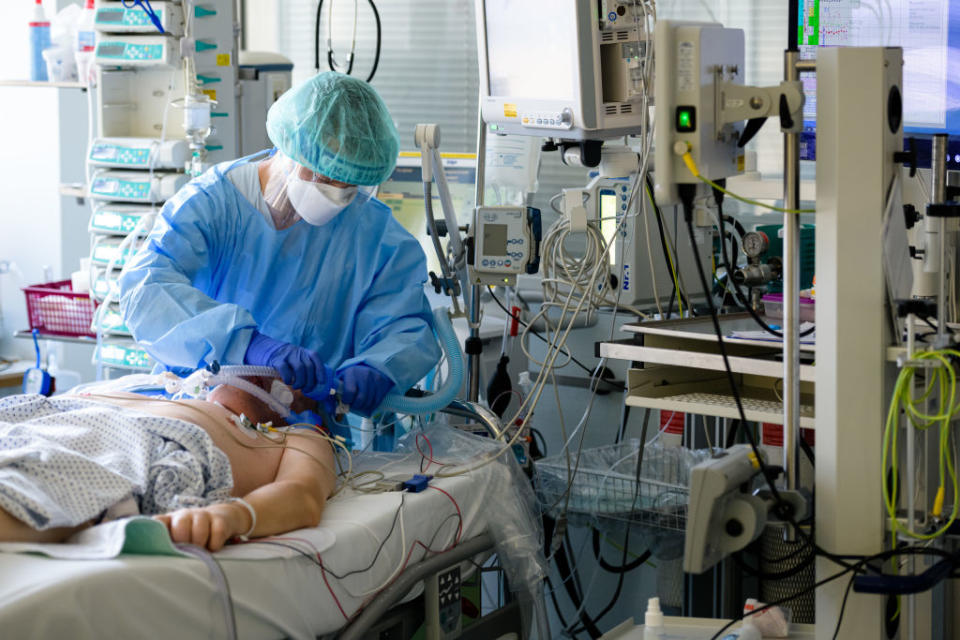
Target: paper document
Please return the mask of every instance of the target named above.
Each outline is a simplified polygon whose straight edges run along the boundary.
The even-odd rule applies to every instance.
[[[783,343],[782,339],[775,336],[764,330],[751,330],[747,331],[733,331],[727,337],[732,339],[755,340],[776,343]],[[816,334],[814,330],[809,335],[801,336],[800,343],[803,344],[814,345],[816,340]],[[816,325],[811,322],[805,322],[800,324],[800,333],[802,334],[809,329]],[[778,331],[781,327],[775,327]]]

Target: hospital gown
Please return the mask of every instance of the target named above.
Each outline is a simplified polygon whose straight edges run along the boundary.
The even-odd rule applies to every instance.
[[[185,421],[148,414],[79,397],[66,396],[47,398],[40,395],[19,395],[0,399],[0,507],[35,529],[75,526],[97,518],[112,506],[132,497],[143,514],[161,513],[185,507],[201,506],[229,499],[232,484],[230,461],[202,428]]]
[[[432,330],[432,315],[422,286],[427,277],[425,257],[419,243],[394,220],[390,209],[380,201],[358,197],[329,224],[315,227],[302,220],[287,229],[277,230],[240,191],[226,174],[258,159],[249,158],[217,165],[187,185],[165,204],[144,247],[130,260],[120,278],[120,303],[124,319],[136,340],[158,362],[182,374],[214,363],[242,364],[253,331],[315,351],[325,363],[339,371],[363,363],[388,376],[399,391],[405,391],[426,375],[442,355]]]

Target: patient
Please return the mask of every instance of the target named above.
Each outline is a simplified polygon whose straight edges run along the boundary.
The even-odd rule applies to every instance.
[[[285,422],[256,397],[233,387],[220,385],[204,400],[162,400],[124,393],[69,395],[47,398],[36,395],[19,395],[0,399],[0,541],[61,542],[78,531],[108,517],[127,515],[122,506],[135,505],[133,511],[152,516],[166,525],[174,542],[195,544],[216,551],[237,536],[261,537],[317,525],[327,499],[335,488],[334,457],[330,443],[310,430],[264,434],[236,424],[236,416],[245,415],[253,424],[270,422],[277,428]],[[265,387],[269,380],[254,380]]]

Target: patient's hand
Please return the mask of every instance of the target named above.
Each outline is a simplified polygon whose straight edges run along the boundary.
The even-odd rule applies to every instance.
[[[251,516],[244,507],[236,503],[218,503],[206,507],[182,509],[166,514],[153,516],[168,528],[172,540],[177,543],[187,543],[207,548],[211,551],[218,551],[232,538],[242,535],[248,531],[251,525]]]

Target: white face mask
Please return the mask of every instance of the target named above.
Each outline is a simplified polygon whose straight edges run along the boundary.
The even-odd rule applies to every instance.
[[[356,196],[358,191],[356,186],[340,188],[326,183],[310,181],[294,178],[287,183],[287,197],[299,216],[312,225],[319,226],[327,224],[348,206]]]

